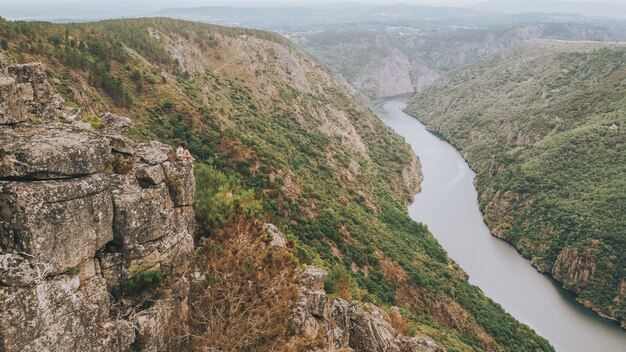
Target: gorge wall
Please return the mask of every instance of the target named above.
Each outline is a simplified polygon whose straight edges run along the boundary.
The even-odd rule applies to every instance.
[[[190,282],[205,277],[196,272],[188,276],[193,267],[195,220],[192,205],[196,186],[192,162],[176,160],[172,147],[155,141],[138,143],[122,135],[132,127],[131,119],[108,113],[95,117],[83,116],[79,110],[65,107],[63,100],[48,83],[41,63],[8,66],[0,73],[2,104],[0,131],[0,315],[0,351],[140,351],[193,350],[186,339],[189,329],[191,303]],[[422,352],[444,351],[429,337],[408,337],[392,326],[389,315],[374,305],[329,298],[323,290],[326,271],[312,267],[302,273],[300,291],[292,319],[298,328],[290,344],[301,347],[303,339],[312,339],[314,346],[325,346],[323,350]],[[286,247],[285,237],[273,224],[265,224],[272,240],[268,245],[276,249]]]
[[[81,350],[100,351],[124,350],[140,345],[147,350],[161,350],[176,343],[174,330],[185,320],[186,280],[183,275],[193,250],[194,213],[191,206],[195,189],[192,163],[172,159],[172,147],[157,142],[137,143],[121,135],[132,125],[129,119],[110,114],[102,114],[103,127],[97,130],[81,120],[79,111],[63,107],[63,99],[50,88],[41,64],[11,65],[0,72],[1,89],[0,128],[0,327],[0,351],[72,351]],[[147,304],[142,301],[142,289],[149,288],[146,278],[155,278],[173,292]]]

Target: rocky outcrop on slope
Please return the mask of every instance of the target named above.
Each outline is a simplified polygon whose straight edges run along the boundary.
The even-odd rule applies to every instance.
[[[315,267],[309,267],[302,273],[300,281],[301,299],[294,313],[294,322],[301,335],[324,342],[324,351],[389,352],[446,352],[430,338],[425,336],[419,337],[412,337],[406,336],[392,326],[390,317],[387,313],[373,304],[354,301],[350,303],[344,299],[328,297],[324,290],[324,284],[327,274],[323,269]]]
[[[176,344],[174,329],[181,327],[186,320],[187,282],[183,275],[193,251],[194,212],[191,206],[195,188],[192,163],[174,160],[171,146],[155,142],[137,144],[120,134],[132,127],[129,119],[110,114],[102,114],[103,128],[97,130],[84,123],[71,123],[71,110],[63,107],[61,98],[52,89],[40,64],[25,64],[0,69],[0,351],[122,351],[132,347],[141,350],[165,350]],[[149,274],[160,279],[159,294],[151,294],[149,300],[142,295],[142,279]]]

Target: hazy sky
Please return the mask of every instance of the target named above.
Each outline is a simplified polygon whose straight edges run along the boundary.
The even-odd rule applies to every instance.
[[[148,16],[159,10],[175,7],[214,6],[273,6],[342,3],[388,4],[401,3],[425,5],[442,5],[463,6],[483,2],[488,0],[0,0],[0,16],[9,19],[91,19]],[[509,2],[517,2],[527,5],[541,1],[574,2],[626,4],[626,0],[495,0],[505,3],[501,6],[503,10],[511,6],[503,5]],[[542,11],[542,4],[531,8],[524,12]],[[596,15],[614,16],[613,10],[608,10]],[[620,10],[620,16],[626,18],[626,10]],[[551,12],[570,12],[561,8]],[[587,15],[589,10],[577,12],[582,15]],[[490,10],[500,11],[498,4],[494,10],[493,6]],[[590,8],[595,12],[595,5]],[[597,9],[603,9],[600,5]]]
[[[343,0],[339,1],[325,0],[129,0],[123,2],[127,4],[139,4],[141,3],[148,4],[152,7],[174,7],[191,6],[214,5],[244,5],[248,6],[253,5],[260,5],[264,6],[271,5],[289,5],[352,2],[359,3],[385,4],[396,3],[420,4],[431,5],[466,5],[486,1],[484,0],[355,0]],[[29,4],[34,5],[73,4],[104,3],[108,1],[100,0],[0,0],[0,5],[17,4],[24,5]],[[626,0],[550,0],[553,1],[577,1],[603,3],[626,3]],[[528,0],[501,0],[504,1],[530,1]],[[114,0],[108,2],[122,2]]]

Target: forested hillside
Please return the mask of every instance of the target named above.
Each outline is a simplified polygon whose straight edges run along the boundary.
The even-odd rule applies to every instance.
[[[551,351],[548,342],[520,323],[468,282],[462,270],[454,264],[424,226],[410,220],[405,204],[420,187],[419,162],[404,141],[381,123],[374,114],[351,98],[333,78],[283,38],[267,32],[221,27],[159,18],[62,25],[0,21],[0,43],[8,63],[43,61],[49,79],[70,105],[83,109],[83,120],[97,128],[101,123],[95,113],[108,110],[130,117],[136,125],[129,135],[137,139],[156,139],[175,145],[185,141],[196,160],[198,185],[196,207],[202,236],[208,237],[214,252],[220,254],[219,237],[237,227],[236,219],[247,214],[275,224],[285,232],[300,265],[316,264],[331,272],[324,286],[330,295],[374,303],[383,307],[399,306],[408,320],[408,333],[429,335],[449,351]],[[248,274],[256,268],[245,262],[240,269]],[[199,248],[197,255],[201,259],[204,252]],[[211,285],[212,276],[204,279]]]
[[[602,314],[623,322],[626,312],[626,149],[626,47],[618,44],[610,45],[588,42],[538,41],[522,45],[478,63],[455,70],[436,86],[415,97],[407,111],[426,124],[427,128],[441,135],[459,148],[477,174],[480,205],[493,234],[510,242],[540,270],[547,272],[577,294],[578,300]]]
[[[429,86],[441,75],[460,66],[473,63],[515,45],[537,39],[613,41],[626,39],[626,33],[619,30],[579,24],[556,23],[506,25],[485,27],[485,25],[467,27],[461,26],[440,27],[382,26],[340,26],[322,31],[303,31],[294,33],[293,37],[302,47],[345,78],[348,82],[368,97],[374,99],[422,91]]]

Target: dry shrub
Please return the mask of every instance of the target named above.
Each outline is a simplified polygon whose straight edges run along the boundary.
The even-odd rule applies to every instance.
[[[389,313],[390,320],[392,327],[398,331],[399,332],[405,335],[409,335],[411,328],[410,322],[404,317],[395,309],[391,309]]]
[[[263,240],[267,234],[261,223],[251,218],[241,217],[218,230],[211,237],[202,239],[195,260],[195,271],[203,276],[192,284],[190,298],[190,325],[189,338],[191,346],[197,351],[272,351],[283,350],[289,338],[289,326],[294,305],[298,298],[297,280],[295,256],[287,249],[270,249]]]

